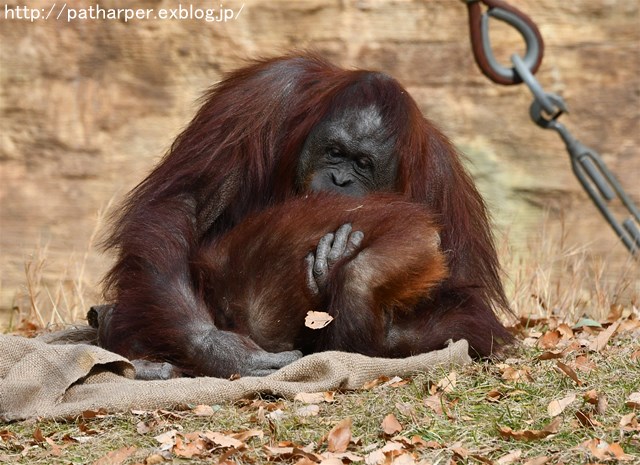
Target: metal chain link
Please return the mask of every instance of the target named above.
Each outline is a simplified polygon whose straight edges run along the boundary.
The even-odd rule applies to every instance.
[[[534,98],[529,111],[531,118],[539,127],[557,131],[564,142],[570,158],[573,172],[594,203],[633,256],[640,257],[640,212],[596,151],[587,147],[572,136],[568,129],[558,121],[559,117],[568,111],[565,102],[558,94],[546,93],[534,75],[541,61],[543,48],[541,37],[534,23],[523,13],[499,0],[463,0],[469,7],[472,46],[476,60],[485,75],[498,84],[512,84],[524,82],[533,94]],[[518,30],[526,42],[527,50],[524,58],[515,53],[511,58],[513,68],[507,68],[497,63],[491,50],[488,31],[488,20],[490,16],[505,22]],[[620,221],[608,205],[617,198],[626,209],[626,217]],[[479,13],[480,3],[488,4],[489,8],[485,13]]]

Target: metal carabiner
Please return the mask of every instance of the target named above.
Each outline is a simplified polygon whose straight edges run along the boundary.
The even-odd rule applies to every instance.
[[[489,36],[489,21],[492,17],[505,22],[516,29],[522,36],[526,45],[526,52],[523,61],[528,70],[533,74],[537,71],[542,61],[544,50],[544,43],[538,28],[528,16],[505,2],[501,0],[461,0],[468,5],[470,33],[472,46],[475,59],[482,72],[490,79],[498,84],[509,85],[520,83],[522,79],[514,67],[505,67],[498,62],[493,52]],[[480,3],[484,3],[490,8],[483,14]]]
[[[621,185],[596,151],[587,147],[574,137],[564,125],[557,120],[561,112],[550,118],[544,116],[545,111],[539,99],[535,99],[530,108],[530,115],[534,122],[542,128],[556,131],[562,139],[568,151],[573,172],[598,209],[633,256],[640,257],[640,212],[632,200],[626,193]],[[608,204],[617,198],[630,216],[621,221],[616,216]],[[562,99],[554,94],[546,94],[555,107],[563,107]]]

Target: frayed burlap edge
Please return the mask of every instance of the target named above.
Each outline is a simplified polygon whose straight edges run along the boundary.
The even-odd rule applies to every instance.
[[[470,363],[467,341],[459,341],[444,349],[402,359],[373,358],[358,354],[339,352],[326,352],[309,355],[267,377],[247,377],[232,381],[215,378],[183,378],[164,381],[143,381],[133,379],[134,371],[129,361],[118,355],[89,344],[50,344],[41,340],[0,334],[0,420],[9,421],[32,418],[73,417],[87,410],[104,409],[109,412],[143,409],[169,408],[187,405],[224,403],[260,393],[266,393],[290,398],[301,392],[317,392],[340,389],[359,389],[367,382],[382,376],[401,376],[420,371],[427,371],[439,365],[462,365]]]

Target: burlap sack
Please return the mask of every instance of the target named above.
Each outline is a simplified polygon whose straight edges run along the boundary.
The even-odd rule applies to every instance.
[[[215,378],[184,378],[165,381],[142,381],[133,379],[134,371],[129,361],[118,355],[88,344],[55,345],[38,340],[14,336],[0,335],[0,418],[5,421],[18,420],[36,417],[74,417],[86,410],[105,409],[109,412],[137,409],[153,409],[202,404],[217,404],[261,393],[267,393],[291,398],[301,392],[315,392],[340,389],[358,389],[365,383],[382,376],[401,376],[415,372],[428,370],[438,365],[462,365],[470,362],[467,341],[458,341],[445,349],[402,359],[371,358],[358,354],[338,352],[325,352],[307,356],[265,378],[249,377],[232,381]]]

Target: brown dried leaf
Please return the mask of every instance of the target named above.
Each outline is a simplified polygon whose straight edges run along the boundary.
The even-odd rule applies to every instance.
[[[583,400],[588,403],[594,405],[598,404],[598,392],[594,389],[588,391],[583,394]]]
[[[574,337],[574,333],[570,326],[565,323],[561,323],[557,328],[563,339],[571,339]]]
[[[55,443],[54,440],[49,437],[45,438],[46,443],[51,447],[51,453],[53,456],[60,457],[62,454],[62,448]]]
[[[522,451],[518,449],[518,450],[513,451],[501,457],[496,461],[496,465],[509,465],[519,461],[520,458],[522,454]]]
[[[545,333],[538,341],[538,347],[545,349],[552,349],[556,348],[561,338],[561,333],[557,330],[552,330]]]
[[[442,404],[443,402],[441,394],[436,394],[428,397],[424,400],[424,404],[428,407],[432,409],[436,414],[441,415],[443,414],[443,409]]]
[[[171,430],[156,436],[153,438],[161,444],[161,448],[165,450],[170,450],[175,444],[176,437],[177,433],[177,430],[173,429]]]
[[[166,460],[162,455],[158,454],[152,454],[147,457],[146,458],[144,462],[145,465],[157,465],[162,463]]]
[[[245,443],[231,435],[224,434],[219,432],[206,431],[203,435],[212,442],[222,448],[233,448],[238,449],[246,446]]]
[[[520,441],[529,441],[542,439],[552,434],[556,434],[562,421],[561,417],[557,417],[542,430],[525,430],[515,431],[508,427],[499,427],[499,431],[502,437],[506,439],[512,439]]]
[[[232,434],[230,436],[237,440],[245,442],[246,440],[251,438],[254,437],[263,438],[264,436],[264,432],[260,429],[250,429],[252,430],[247,430],[245,431]]]
[[[630,394],[625,404],[627,407],[631,408],[636,409],[640,408],[640,392],[635,392]]]
[[[492,389],[487,393],[486,397],[487,401],[492,402],[497,402],[504,397],[503,393],[496,389]]]
[[[296,465],[317,465],[317,462],[314,461],[306,457],[302,457],[304,458],[300,458],[295,464]]]
[[[400,432],[403,428],[393,413],[389,413],[383,420],[381,424],[384,434],[388,436],[392,436]]]
[[[93,461],[93,465],[119,465],[125,462],[130,456],[134,454],[137,448],[133,446],[129,447],[124,447],[114,451],[109,452],[104,456],[94,462]]]
[[[546,351],[539,355],[538,358],[540,360],[547,360],[563,358],[564,356],[564,351],[560,350],[556,351]]]
[[[96,410],[87,410],[82,412],[82,418],[84,419],[103,418],[107,416],[108,414],[106,410],[107,409],[100,409]]]
[[[596,368],[596,364],[587,357],[582,355],[576,357],[575,362],[576,368],[580,370],[581,371],[588,373],[594,369]]]
[[[637,417],[635,412],[628,413],[630,414],[625,415],[620,419],[619,426],[625,431],[640,431],[640,424]]]
[[[615,443],[611,444],[596,438],[583,442],[582,444],[593,456],[600,460],[606,460],[615,459],[621,461],[631,460],[633,457],[625,453],[619,444]]]
[[[601,424],[592,418],[590,413],[586,411],[582,410],[578,410],[575,414],[576,417],[582,426],[589,428],[593,428]]]
[[[191,411],[197,416],[211,416],[215,415],[215,413],[213,409],[210,405],[198,405]]]
[[[147,422],[141,421],[137,423],[136,428],[138,434],[143,435],[149,433],[152,429],[150,425]]]
[[[506,381],[526,381],[530,382],[533,381],[530,368],[524,367],[517,369],[511,366],[507,365],[502,365],[502,379]]]
[[[575,401],[576,397],[576,393],[572,393],[562,399],[558,400],[554,400],[549,403],[547,409],[549,417],[554,417],[562,413],[569,405]]]
[[[332,322],[334,318],[326,312],[308,311],[305,320],[305,326],[312,329],[321,329],[325,327]]]
[[[556,370],[563,374],[564,374],[574,381],[577,385],[582,385],[582,381],[580,381],[575,372],[572,368],[560,361],[556,361]]]
[[[605,330],[599,333],[595,339],[590,343],[589,348],[592,351],[600,352],[602,350],[606,347],[610,339],[615,332],[618,328],[620,322],[614,322]]]
[[[351,430],[352,422],[352,418],[346,418],[333,427],[329,433],[327,439],[329,452],[345,452],[352,438],[352,434]]]
[[[40,428],[36,427],[32,435],[35,441],[35,442],[40,444],[46,441],[43,434]]]
[[[206,442],[201,437],[194,437],[190,434],[185,436],[183,440],[180,436],[176,436],[176,443],[172,451],[177,456],[187,458],[189,459],[195,456],[202,456],[208,454]]]
[[[385,376],[382,376],[378,378],[368,382],[363,385],[362,389],[364,390],[368,390],[372,389],[377,386],[382,384],[388,382],[390,378]]]
[[[457,381],[457,372],[451,372],[437,383],[437,387],[439,391],[442,391],[448,393],[453,391],[456,385]]]
[[[325,400],[324,393],[322,392],[308,393],[299,393],[295,395],[294,400],[302,402],[306,404],[319,404]]]

